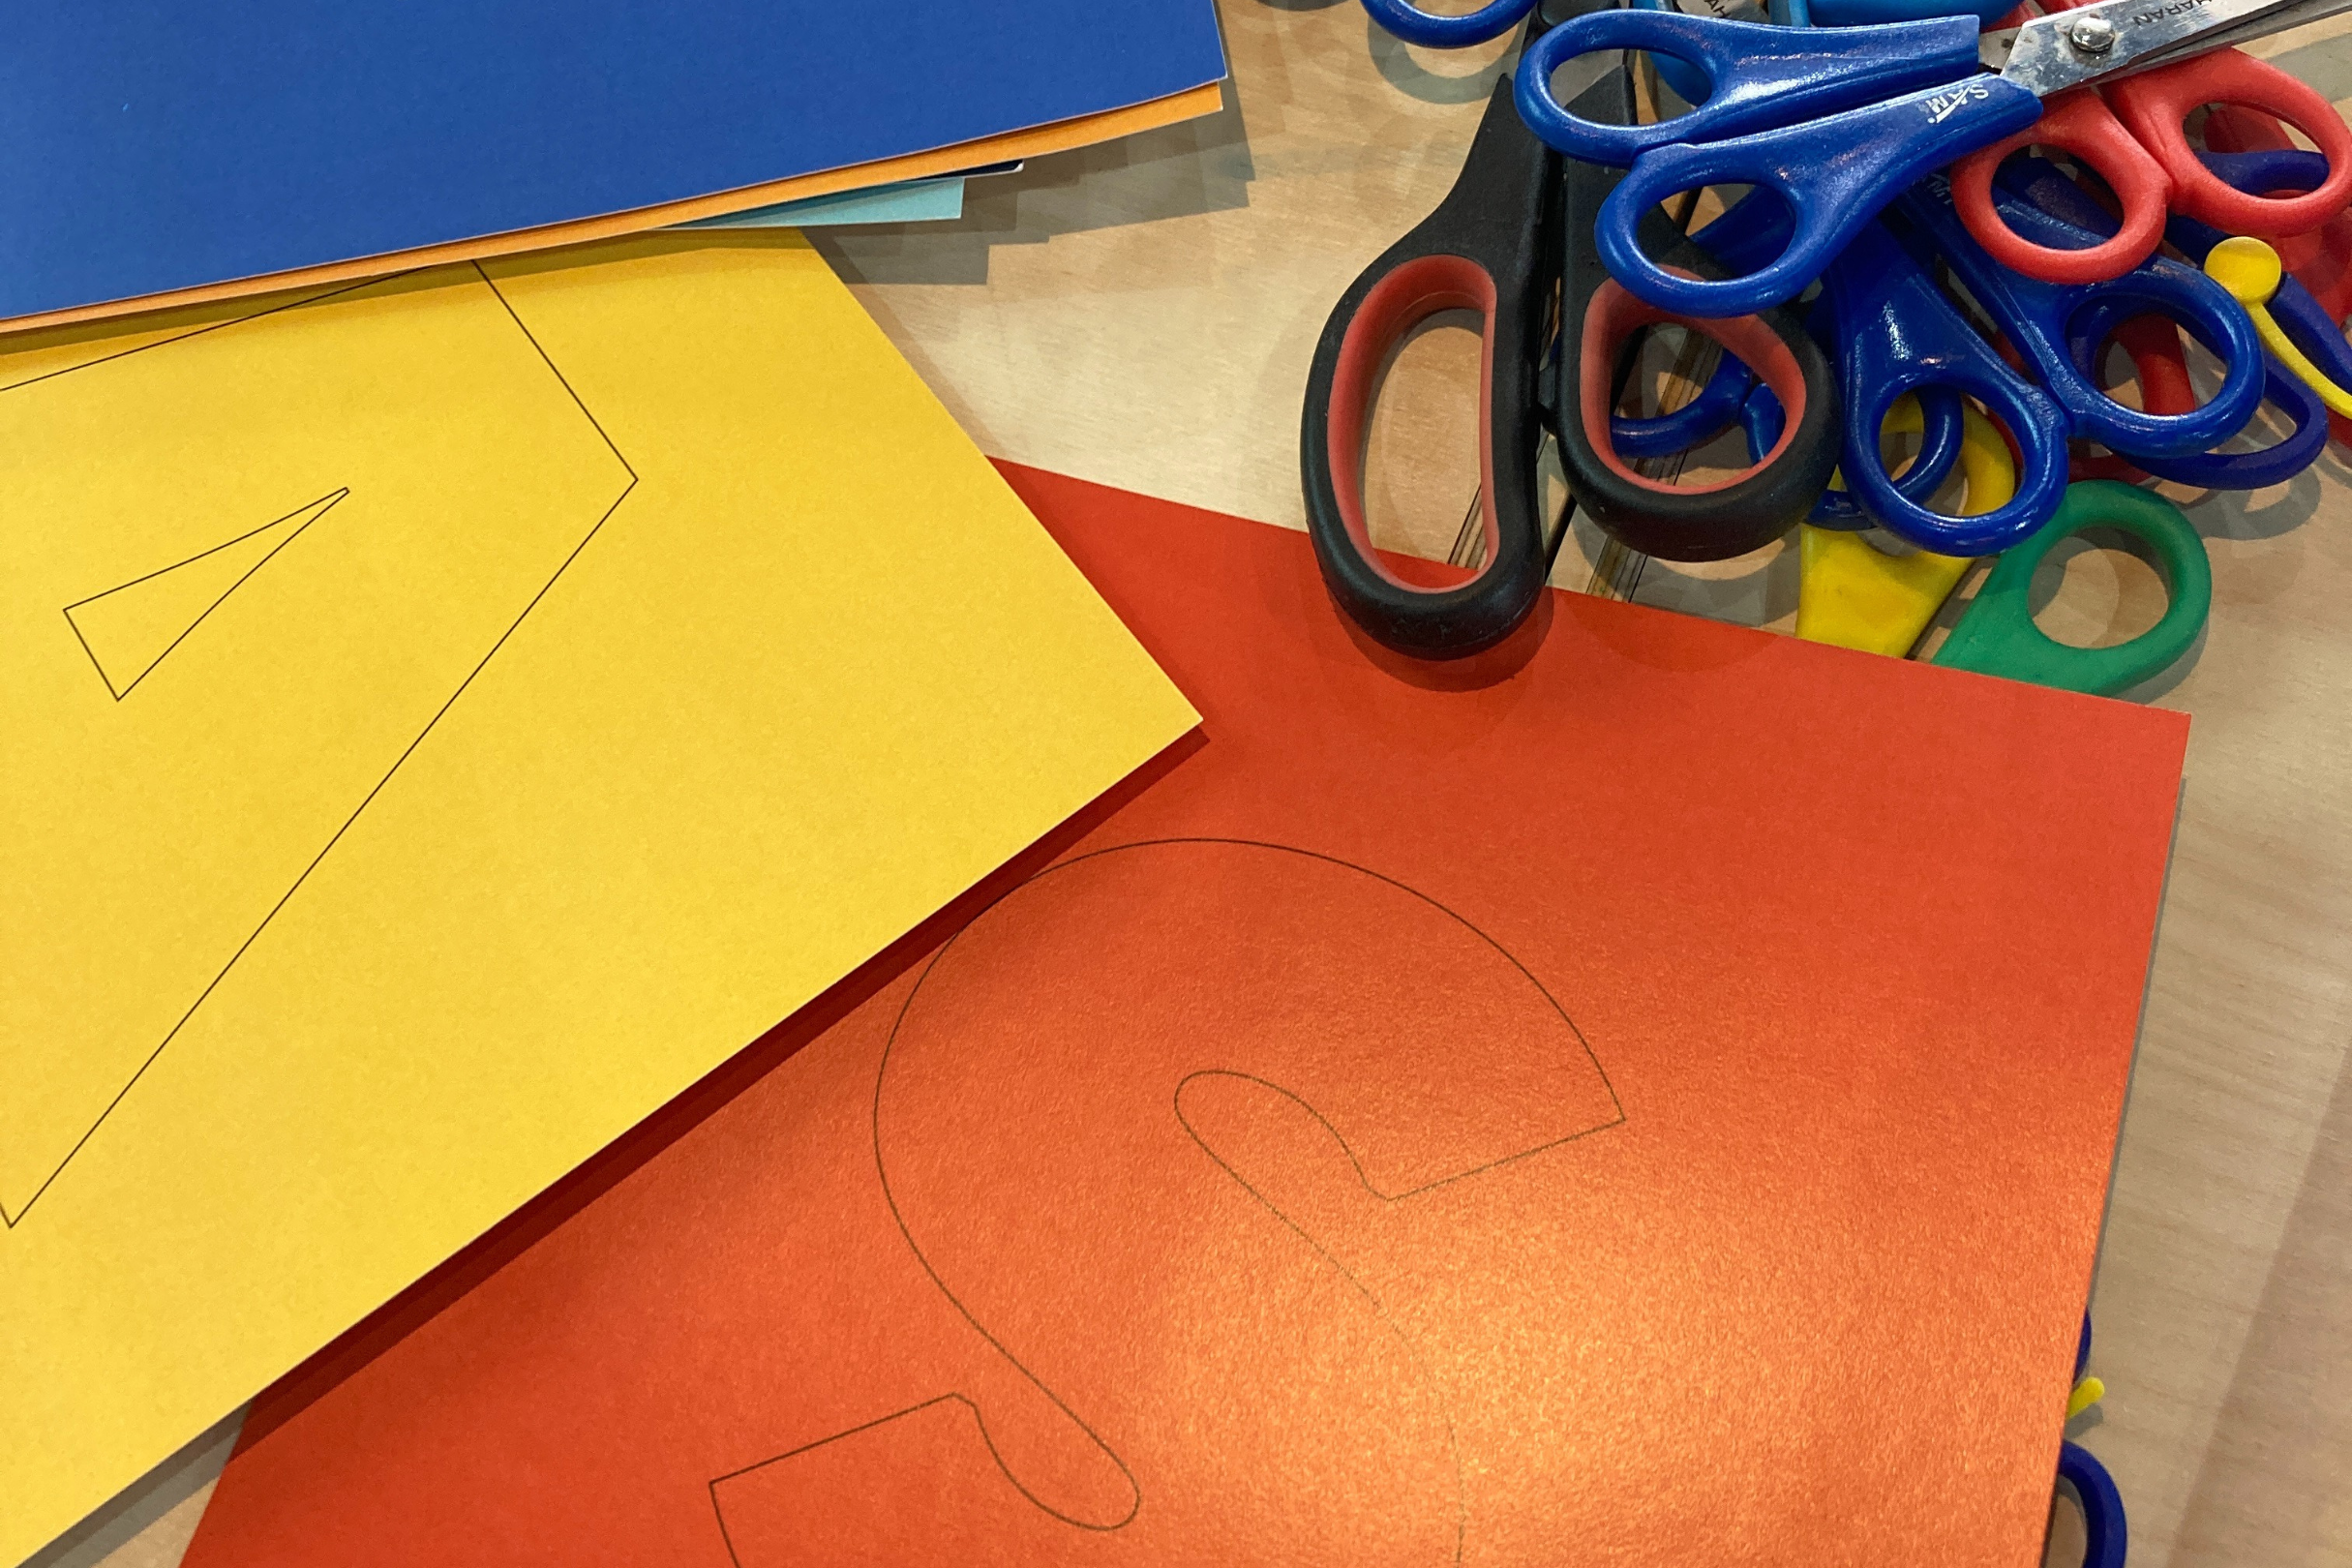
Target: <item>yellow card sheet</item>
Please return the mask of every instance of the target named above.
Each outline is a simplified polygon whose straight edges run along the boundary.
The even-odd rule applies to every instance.
[[[786,235],[642,237],[565,256],[440,268],[241,317],[143,324],[137,336],[29,344],[0,366],[0,1561],[16,1562],[1191,728],[1194,714],[814,254]]]

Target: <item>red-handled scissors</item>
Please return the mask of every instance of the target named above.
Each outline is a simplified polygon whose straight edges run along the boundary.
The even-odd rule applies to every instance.
[[[2168,213],[2185,215],[2225,231],[2275,239],[2310,232],[2343,212],[2352,196],[2352,132],[2325,98],[2296,77],[2230,47],[2046,98],[2039,121],[1955,162],[1951,186],[1964,222],[1984,249],[2009,268],[2053,283],[2093,283],[2121,276],[2148,257],[2161,241]],[[2122,201],[2122,226],[2112,237],[2081,250],[2055,250],[2019,235],[2001,219],[1992,196],[1993,172],[2009,154],[2033,144],[2062,148],[2095,168]],[[2187,117],[2206,105],[2232,105],[2258,111],[2301,130],[2327,159],[2328,178],[2314,190],[2287,194],[2252,194],[2240,190],[2206,166],[2186,136]],[[2044,0],[2047,15],[2077,10],[2092,0]]]
[[[2333,219],[2314,232],[2280,239],[2277,246],[2283,265],[2308,289],[2322,310],[2339,323],[2352,314],[2352,213]],[[2222,104],[2212,110],[2205,124],[2205,144],[2214,154],[2246,155],[2291,151],[2295,143],[2274,117]]]
[[[1778,28],[1655,11],[1606,11],[1573,17],[1530,44],[1515,78],[1522,112],[1541,137],[1572,158],[1630,167],[1598,223],[1594,241],[1619,283],[1652,305],[1701,315],[1739,315],[1796,297],[1888,202],[1931,171],[1981,148],[2008,145],[2039,124],[2044,101],[2071,89],[2111,84],[2351,7],[2352,0],[2096,0],[2093,5],[2033,18],[2010,33],[1979,36],[1975,15],[1847,28]],[[1685,190],[1729,183],[1764,187],[1792,213],[1791,241],[1779,256],[1741,278],[1718,283],[1676,278],[1642,252],[1636,233],[1641,213]],[[1692,66],[1710,85],[1704,101],[1672,118],[1632,128],[1581,121],[1550,89],[1551,73],[1577,56],[1614,48],[1670,54]],[[2336,152],[2327,190],[2352,175],[2352,139],[2332,111],[2307,129]],[[2174,101],[2120,93],[2134,117]],[[2168,150],[2179,137],[2176,124],[2139,138],[2144,156],[2153,137]],[[2246,97],[2241,73],[2221,67],[2227,97]],[[2171,184],[2188,186],[2186,166]],[[2292,119],[2313,117],[2290,105]],[[1999,58],[1996,75],[1978,68]]]

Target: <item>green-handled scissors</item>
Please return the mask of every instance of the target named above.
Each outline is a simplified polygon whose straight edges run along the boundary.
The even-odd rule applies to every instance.
[[[2001,555],[1963,617],[1930,661],[1941,665],[2097,695],[2115,695],[2166,670],[2191,649],[2208,617],[2212,598],[2211,567],[2202,540],[2181,510],[2154,493],[2114,481],[2098,480],[2072,484],[2047,526]],[[2028,598],[2036,568],[2055,545],[2086,529],[2113,528],[2148,545],[2165,581],[2169,606],[2155,627],[2122,644],[2105,648],[2081,648],[2059,643],[2035,625]]]

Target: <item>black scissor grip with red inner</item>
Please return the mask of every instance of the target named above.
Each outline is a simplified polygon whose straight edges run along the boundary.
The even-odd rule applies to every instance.
[[[1335,601],[1384,646],[1425,658],[1471,654],[1507,637],[1543,593],[1560,533],[1543,513],[1539,457],[1546,427],[1556,433],[1573,499],[1612,534],[1644,553],[1678,559],[1718,559],[1761,547],[1801,521],[1823,492],[1838,455],[1838,402],[1827,359],[1789,309],[1709,322],[1654,311],[1613,283],[1593,245],[1594,219],[1620,174],[1560,160],[1523,123],[1508,77],[1496,83],[1456,185],[1432,214],[1376,258],[1338,301],[1319,338],[1307,388],[1302,424],[1302,485],[1316,558]],[[1397,347],[1420,320],[1454,308],[1482,316],[1480,502],[1484,563],[1471,575],[1380,555],[1369,537],[1363,477],[1367,428],[1379,380]],[[1608,429],[1633,333],[1668,321],[1714,337],[1768,385],[1785,412],[1778,443],[1752,467],[1715,484],[1674,485],[1643,474],[1617,457]],[[1635,105],[1630,72],[1613,57],[1575,101],[1573,112],[1593,123],[1633,124]],[[1660,219],[1655,256],[1696,277],[1724,277],[1717,263]],[[1545,0],[1527,22],[1531,40],[1561,17],[1606,5],[1606,0]]]
[[[1301,472],[1310,528],[1325,582],[1344,612],[1385,646],[1425,658],[1474,653],[1505,637],[1530,610],[1549,574],[1552,548],[1541,512],[1536,457],[1545,425],[1536,385],[1547,340],[1550,281],[1556,276],[1557,226],[1550,207],[1558,161],[1521,122],[1507,77],[1496,83],[1458,182],[1436,210],[1369,266],[1335,306],[1318,342],[1304,404]],[[1372,544],[1363,500],[1364,447],[1372,402],[1394,348],[1414,326],[1438,311],[1475,309],[1482,317],[1480,513],[1485,561],[1469,580],[1440,587],[1417,586],[1381,558]]]
[[[1560,341],[1553,401],[1564,470],[1578,504],[1606,531],[1633,550],[1667,560],[1727,559],[1764,547],[1805,519],[1827,485],[1839,453],[1839,401],[1828,358],[1788,305],[1738,317],[1700,318],[1659,310],[1637,299],[1613,279],[1592,239],[1596,218],[1623,171],[1566,160],[1560,173],[1559,221],[1568,238],[1562,258]],[[1713,483],[1680,484],[1643,474],[1616,455],[1609,427],[1620,388],[1611,373],[1631,334],[1655,324],[1674,324],[1712,338],[1770,388],[1786,414],[1776,444],[1751,467]],[[1712,281],[1729,275],[1723,267],[1654,211],[1641,231],[1645,252],[1673,272]],[[1572,111],[1597,124],[1634,123],[1631,81],[1620,73],[1604,77],[1577,100]]]

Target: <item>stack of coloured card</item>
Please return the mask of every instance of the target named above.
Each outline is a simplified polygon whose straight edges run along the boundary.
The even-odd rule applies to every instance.
[[[889,8],[603,0],[548,11],[442,0],[321,8],[282,0],[221,9],[162,8],[104,0],[17,19],[0,72],[8,133],[0,137],[0,329],[78,320],[585,241],[969,170],[1126,135],[1216,110],[1226,67],[1211,5],[1105,6],[1077,0],[997,7],[920,0]]]

